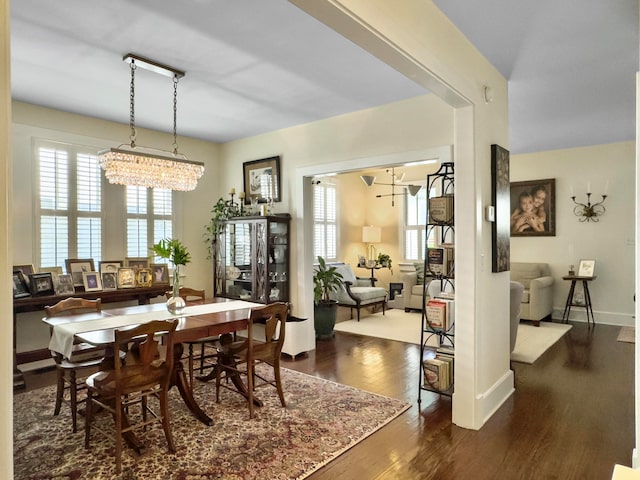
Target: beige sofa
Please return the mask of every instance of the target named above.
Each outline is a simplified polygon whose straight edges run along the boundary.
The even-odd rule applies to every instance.
[[[523,262],[511,262],[510,280],[521,283],[524,288],[523,296],[520,308],[520,319],[533,321],[534,325],[538,326],[541,319],[550,319],[553,308],[553,287],[554,281],[547,263]]]
[[[419,272],[415,271],[405,272],[402,276],[403,289],[400,297],[394,306],[397,308],[404,308],[405,311],[416,310],[422,310],[422,303],[424,286],[422,281],[419,281]],[[427,287],[427,298],[433,297],[440,293],[441,289],[440,281],[431,282],[431,277],[426,277]],[[453,283],[444,285],[444,291],[453,291]],[[452,278],[446,282],[453,282]]]

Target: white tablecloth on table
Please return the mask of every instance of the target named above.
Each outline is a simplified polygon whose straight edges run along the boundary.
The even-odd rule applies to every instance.
[[[190,316],[265,306],[262,304],[238,300],[236,301],[213,303],[187,306],[181,314],[177,315],[164,310],[140,313],[109,316],[97,319],[58,324],[53,327],[49,345],[49,349],[61,353],[68,358],[72,355],[74,341],[74,337],[77,333],[142,324],[155,320],[165,320]]]

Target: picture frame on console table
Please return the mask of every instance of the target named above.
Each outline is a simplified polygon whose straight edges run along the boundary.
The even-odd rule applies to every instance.
[[[49,271],[45,273],[36,273],[30,275],[30,287],[32,296],[37,296],[54,295],[55,292],[53,282],[52,275]]]
[[[65,261],[66,269],[67,273],[72,275],[74,287],[84,287],[83,276],[83,272],[91,272],[95,271],[94,263],[94,259],[66,259]]]
[[[556,210],[555,179],[543,179],[510,183],[510,233],[512,237],[556,236]],[[523,207],[528,210],[523,212]]]
[[[581,259],[579,265],[577,276],[580,277],[593,277],[595,273],[595,260],[591,259]]]
[[[71,274],[62,274],[58,276],[56,291],[56,295],[73,295],[75,292],[75,288],[73,282],[73,278]]]
[[[243,171],[245,200],[244,198],[245,205],[251,204],[252,197],[258,199],[258,202],[264,203],[270,198],[275,202],[281,202],[281,183],[280,160],[279,156],[266,158],[243,163]]]
[[[13,299],[22,298],[31,296],[31,294],[25,280],[24,273],[20,270],[13,270]]]

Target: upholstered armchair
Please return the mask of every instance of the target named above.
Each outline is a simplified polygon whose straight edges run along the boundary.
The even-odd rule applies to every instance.
[[[554,281],[547,263],[521,262],[511,262],[510,280],[523,284],[524,290],[523,296],[520,308],[520,319],[527,320],[531,320],[535,326],[539,326],[539,322],[543,319],[550,318],[553,310],[553,287]]]
[[[343,263],[335,263],[331,265],[336,267],[338,272],[342,275],[344,283],[344,287],[337,292],[332,292],[330,296],[332,300],[337,301],[339,306],[349,307],[351,310],[351,318],[353,318],[353,309],[357,309],[357,320],[360,321],[360,309],[364,307],[373,307],[380,304],[384,315],[387,293],[384,288],[371,286],[371,278],[360,278],[356,277],[350,265]]]

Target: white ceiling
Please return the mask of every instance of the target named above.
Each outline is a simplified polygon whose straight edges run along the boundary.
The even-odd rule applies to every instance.
[[[12,0],[11,7],[12,97],[22,101],[124,123],[129,123],[129,66],[120,59],[130,51],[187,72],[178,87],[178,134],[220,142],[228,141],[425,94],[423,89],[284,0],[105,0]],[[510,150],[516,153],[630,140],[635,136],[635,74],[638,69],[638,0],[618,0],[607,2],[576,0],[539,0],[535,2],[508,0],[434,0],[435,2],[509,80]],[[168,132],[172,129],[172,79],[140,69],[136,73],[136,125]]]

